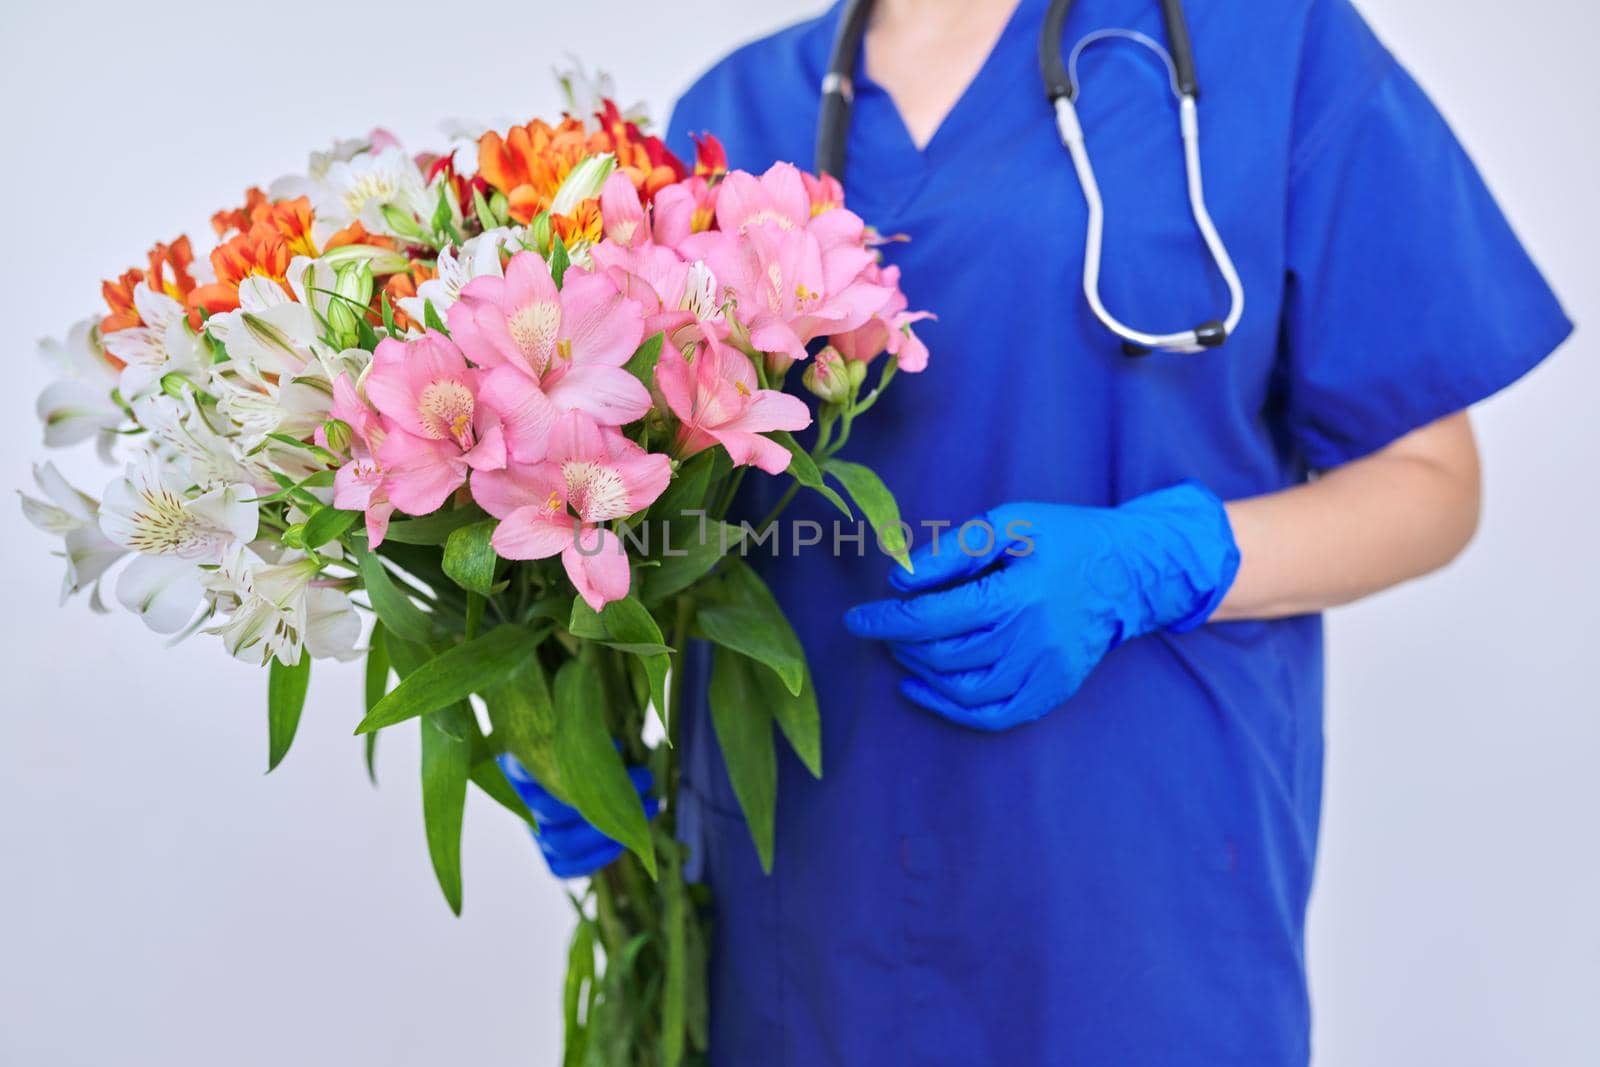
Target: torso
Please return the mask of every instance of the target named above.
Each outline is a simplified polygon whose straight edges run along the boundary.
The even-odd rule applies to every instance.
[[[764,568],[809,651],[822,701],[825,779],[817,783],[786,755],[780,773],[776,869],[762,878],[702,713],[692,712],[684,769],[701,822],[694,841],[722,906],[714,971],[714,1061],[720,1064],[1238,1063],[1261,1067],[1303,1063],[1307,1036],[1300,919],[1310,883],[1320,783],[1320,625],[1316,618],[1231,624],[1131,642],[1111,654],[1069,704],[1025,728],[987,736],[949,725],[900,699],[897,668],[881,648],[848,638],[838,623],[845,606],[886,592],[886,560],[814,551]],[[913,304],[939,314],[923,331],[933,362],[921,377],[902,376],[852,438],[850,455],[882,473],[910,522],[960,521],[1006,499],[1045,499],[1103,506],[1193,476],[1227,497],[1273,491],[1303,476],[1271,419],[1279,349],[1285,170],[1293,69],[1243,58],[1296,36],[1292,4],[1243,23],[1217,3],[1189,3],[1200,62],[1235,71],[1209,92],[1202,115],[1212,211],[1245,271],[1250,300],[1240,332],[1221,353],[1128,360],[1087,311],[1080,291],[1084,203],[1040,88],[1034,53],[1043,0],[1024,0],[991,55],[922,146],[870,76],[858,86],[845,180],[848,203],[872,224],[911,239],[887,247]],[[1151,328],[1180,328],[1213,316],[1223,295],[1188,216],[1175,115],[1162,73],[1139,55],[1113,50],[1086,60],[1082,113],[1109,208],[1103,292],[1114,311]],[[834,22],[832,15],[735,56],[690,94],[670,134],[709,128],[725,141],[733,165],[758,170],[777,158],[810,163],[818,86]],[[1098,25],[1129,25],[1161,37],[1158,5],[1137,0],[1078,4],[1067,40]],[[796,516],[832,521],[822,507]]]

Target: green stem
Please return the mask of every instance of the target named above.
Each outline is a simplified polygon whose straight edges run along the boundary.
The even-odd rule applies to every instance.
[[[728,479],[712,513],[712,517],[720,520],[726,517],[735,499],[737,492],[748,469],[747,465],[736,468]]]
[[[756,527],[758,534],[764,533],[769,526],[776,521],[783,511],[798,493],[800,486],[799,481],[792,481],[785,493]]]

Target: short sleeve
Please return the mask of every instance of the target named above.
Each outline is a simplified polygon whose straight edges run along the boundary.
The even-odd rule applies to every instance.
[[[1330,468],[1374,451],[1406,433],[1485,398],[1529,371],[1564,340],[1573,328],[1461,145],[1418,85],[1380,44],[1347,0],[1316,0],[1310,15],[1299,80],[1288,192],[1287,277],[1283,327],[1288,431],[1312,468]]]

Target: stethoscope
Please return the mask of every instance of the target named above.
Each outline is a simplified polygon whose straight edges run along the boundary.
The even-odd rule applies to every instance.
[[[1122,29],[1097,30],[1078,41],[1063,65],[1060,41],[1072,0],[1051,0],[1039,39],[1039,62],[1046,91],[1054,109],[1059,137],[1071,156],[1088,211],[1083,268],[1083,288],[1088,304],[1099,321],[1123,342],[1124,351],[1135,356],[1157,349],[1188,353],[1220,346],[1233,333],[1243,315],[1244,289],[1230,256],[1214,224],[1204,200],[1196,103],[1198,91],[1192,48],[1181,0],[1160,0],[1170,51],[1143,33]],[[1074,104],[1079,96],[1078,60],[1085,48],[1111,38],[1127,39],[1154,51],[1166,64],[1171,89],[1178,102],[1189,204],[1194,221],[1230,293],[1230,308],[1224,320],[1208,320],[1188,330],[1162,334],[1148,333],[1126,325],[1109,312],[1100,297],[1099,284],[1105,209]],[[817,170],[842,179],[853,92],[852,76],[872,6],[871,0],[847,0],[834,40],[827,73],[822,81],[816,152]]]

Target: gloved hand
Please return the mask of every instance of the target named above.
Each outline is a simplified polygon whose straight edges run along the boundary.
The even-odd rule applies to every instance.
[[[994,508],[967,525],[962,542],[954,529],[912,552],[914,574],[897,567],[890,581],[911,598],[883,600],[854,607],[844,616],[847,629],[857,636],[888,641],[894,657],[912,673],[900,686],[905,697],[957,723],[984,730],[1001,730],[1036,719],[1073,696],[1103,655],[1126,640],[1161,629],[1179,632],[1202,625],[1222,601],[1237,574],[1239,555],[1222,501],[1197,483],[1187,482],[1106,509],[1043,503],[1013,503]]]
[[[576,878],[591,875],[616,859],[624,849],[621,844],[603,834],[591,824],[573,807],[558,799],[544,788],[513,756],[505,754],[498,757],[502,772],[534,815],[539,831],[534,838],[552,873],[559,878]],[[629,776],[641,797],[647,819],[653,819],[659,810],[659,800],[649,794],[654,779],[646,767],[629,767]]]

